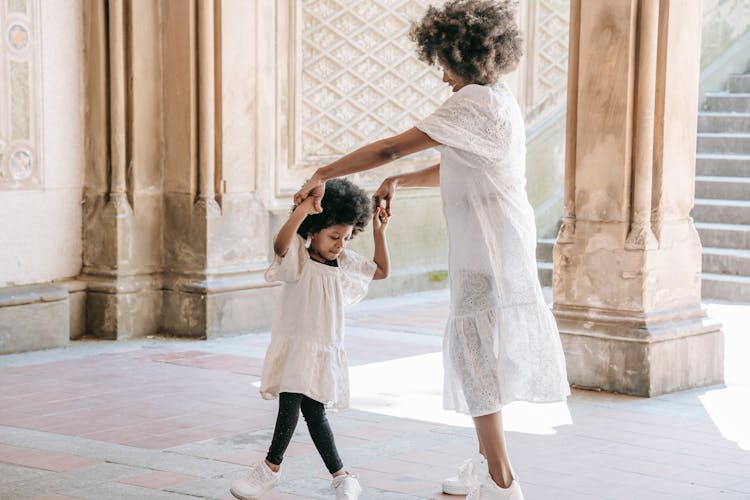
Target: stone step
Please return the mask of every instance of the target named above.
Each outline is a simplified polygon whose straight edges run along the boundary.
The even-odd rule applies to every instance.
[[[553,250],[556,239],[552,238],[541,238],[537,240],[536,256],[537,260],[547,262],[552,262],[553,258]]]
[[[704,222],[696,222],[695,227],[699,234],[703,247],[712,247],[742,249],[750,249],[750,225],[728,224]]]
[[[548,286],[552,286],[553,264],[552,262],[544,262],[538,261],[537,263],[538,275],[541,286],[545,287]]]
[[[705,154],[700,153],[696,155],[696,172],[699,175],[714,176],[750,177],[750,155],[735,155]]]
[[[694,220],[700,222],[716,222],[728,224],[733,224],[750,225],[750,202],[742,200],[723,200],[696,198],[694,207],[691,214]]]
[[[750,277],[750,250],[746,249],[730,249],[711,247],[704,247],[702,253],[702,264],[704,272],[714,274],[745,276]]]
[[[750,74],[738,74],[730,76],[727,88],[730,93],[750,93]]]
[[[750,93],[708,93],[706,95],[703,109],[706,111],[727,112],[750,112]]]
[[[742,155],[750,155],[750,133],[698,133],[697,138],[697,153],[712,153]]]
[[[739,302],[750,303],[750,277],[707,273],[702,273],[702,296],[703,300],[711,299],[716,300],[724,300],[734,302]]]
[[[727,132],[738,133],[750,133],[750,113],[722,112],[700,112],[698,115],[698,132],[715,133]]]
[[[698,198],[715,199],[740,200],[746,200],[750,201],[750,178],[740,177],[712,176],[696,176],[695,196]]]

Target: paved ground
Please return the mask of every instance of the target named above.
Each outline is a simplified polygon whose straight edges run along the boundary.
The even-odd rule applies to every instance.
[[[81,341],[62,349],[0,357],[0,499],[126,499],[231,498],[227,492],[232,479],[263,457],[272,431],[275,403],[259,399],[256,387],[268,333],[206,341],[187,341],[157,338],[134,342]],[[647,399],[575,390],[567,405],[513,405],[504,413],[511,453],[527,499],[750,499],[750,369],[746,366],[750,349],[750,306],[708,304],[710,314],[725,321],[727,336],[727,385]],[[365,489],[362,499],[456,498],[439,495],[439,481],[474,450],[473,433],[468,418],[441,410],[440,336],[448,302],[445,291],[365,302],[350,310],[348,344],[353,392],[352,409],[330,415],[344,461],[358,474]],[[301,422],[284,464],[282,484],[268,499],[332,498],[328,476]]]

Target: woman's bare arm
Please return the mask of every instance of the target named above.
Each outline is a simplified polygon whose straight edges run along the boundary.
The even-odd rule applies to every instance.
[[[375,192],[373,196],[375,206],[384,208],[389,217],[391,214],[391,203],[396,191],[400,187],[439,187],[440,183],[440,165],[436,164],[421,170],[414,172],[402,174],[386,178]]]
[[[348,154],[326,166],[319,168],[315,173],[294,196],[294,204],[299,204],[310,195],[317,199],[315,206],[319,209],[319,203],[323,196],[325,181],[330,179],[368,170],[385,164],[405,156],[433,147],[441,145],[417,128],[412,128],[403,133],[389,138],[377,141],[362,147]]]
[[[416,187],[440,187],[440,164],[436,164],[424,169],[414,172],[402,174],[390,177],[387,179],[391,179],[396,183],[396,187],[407,187],[411,188]]]

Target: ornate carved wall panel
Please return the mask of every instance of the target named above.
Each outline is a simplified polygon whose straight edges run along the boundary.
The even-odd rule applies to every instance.
[[[445,99],[444,86],[437,73],[415,57],[413,44],[407,38],[410,21],[424,13],[428,1],[413,0],[399,1],[362,1],[308,0],[302,3],[301,46],[302,60],[302,99],[301,116],[302,138],[302,161],[306,163],[322,162],[350,151],[355,147],[375,138],[404,131],[439,105]]]
[[[531,124],[543,118],[548,113],[564,105],[567,79],[568,39],[570,4],[568,0],[532,0],[528,5],[527,29],[524,35],[527,41],[526,68],[526,92],[525,109],[527,121]]]
[[[286,167],[292,171],[306,167],[322,165],[371,141],[405,131],[427,115],[446,99],[450,92],[442,81],[440,73],[417,59],[413,43],[407,38],[411,22],[419,18],[431,2],[427,0],[303,0],[281,8],[280,19],[287,23],[288,31],[281,30],[282,44],[288,44],[289,63],[286,78],[282,75],[281,100],[287,104],[289,122],[284,125]],[[412,166],[415,162],[425,164],[438,158],[434,152],[428,152],[416,158],[407,160]]]
[[[7,190],[40,189],[42,185],[42,175],[37,122],[40,118],[39,77],[39,48],[38,9],[37,0],[0,0],[0,29],[4,38],[0,41],[0,189]]]

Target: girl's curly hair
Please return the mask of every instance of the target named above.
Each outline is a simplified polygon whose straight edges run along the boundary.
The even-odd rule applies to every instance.
[[[321,202],[323,212],[307,216],[296,232],[305,239],[310,234],[332,226],[341,224],[354,225],[352,235],[361,232],[367,224],[372,214],[371,202],[366,192],[346,179],[333,179],[326,182],[324,195]]]
[[[523,40],[515,18],[516,1],[508,0],[452,0],[447,2],[440,8],[431,6],[420,21],[413,23],[410,33],[411,39],[416,43],[419,58],[431,65],[441,64],[469,84],[473,83],[483,85],[496,82],[501,75],[510,72],[516,67],[523,52],[522,44]]]

